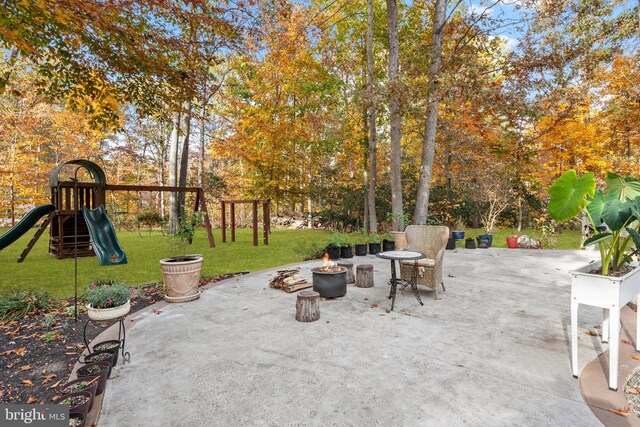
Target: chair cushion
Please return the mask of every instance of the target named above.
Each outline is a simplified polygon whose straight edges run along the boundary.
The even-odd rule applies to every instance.
[[[418,262],[418,267],[423,267],[431,268],[435,267],[435,260],[433,259],[425,258],[423,259],[419,259]],[[413,266],[415,262],[416,261],[402,261],[402,264],[408,266]]]

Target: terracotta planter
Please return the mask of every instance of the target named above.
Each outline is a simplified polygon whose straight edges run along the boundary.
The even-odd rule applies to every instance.
[[[96,395],[101,394],[104,390],[106,386],[106,383],[110,366],[109,362],[94,362],[86,365],[82,367],[77,370],[77,374],[78,378],[95,377],[93,376],[99,375],[100,377],[96,391]],[[101,370],[94,372],[94,371],[94,366],[99,366]]]
[[[201,255],[186,255],[188,256],[162,259],[160,262],[162,268],[165,291],[165,300],[171,303],[188,302],[199,298],[200,294],[198,287],[200,278],[203,259]]]
[[[507,246],[512,249],[517,248],[518,242],[518,237],[508,237],[506,238],[507,244]]]
[[[393,240],[395,244],[395,249],[399,250],[403,250],[407,248],[408,244],[405,232],[395,231],[391,232]]]
[[[92,320],[100,322],[104,322],[111,321],[115,320],[127,315],[131,308],[130,299],[126,303],[116,307],[102,309],[98,308],[93,308],[90,304],[86,305],[88,317]]]

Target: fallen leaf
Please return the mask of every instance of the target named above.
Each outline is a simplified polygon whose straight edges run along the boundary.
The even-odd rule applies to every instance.
[[[378,307],[378,304],[373,304],[372,303],[371,308],[375,308]]]
[[[631,355],[629,356],[636,360],[640,360],[640,355],[632,355],[634,354]]]
[[[51,386],[48,388],[51,389],[56,388],[61,382],[63,380],[59,380],[59,381],[55,383]]]
[[[65,354],[67,355],[74,356],[77,354],[74,352],[66,352]]]
[[[385,314],[384,313],[380,313],[379,316],[385,316]]]
[[[602,335],[592,331],[588,331],[584,333],[587,335],[594,336],[600,336]]]
[[[31,366],[29,365],[25,365],[18,368],[18,371],[26,371],[31,369]]]
[[[50,374],[45,376],[43,381],[42,384],[45,384],[50,381],[58,375],[54,374]]]
[[[620,341],[625,344],[627,344],[632,345],[632,344],[629,340],[625,339],[621,339]]]
[[[83,350],[85,347],[85,345],[83,344],[77,344],[77,348],[80,350]]]
[[[34,383],[30,380],[22,380],[21,383],[25,386],[30,387],[34,386]]]
[[[628,416],[630,411],[630,409],[627,405],[627,407],[621,408],[612,408],[608,409],[608,411],[616,414],[622,416]]]
[[[36,402],[36,398],[32,395],[30,395],[30,396],[26,403],[28,404],[32,404],[32,403]]]
[[[626,390],[627,393],[634,394],[638,394],[640,393],[637,388],[630,388]]]
[[[162,313],[162,310],[160,310],[156,308],[155,307],[152,311],[154,312],[152,313],[158,314]]]
[[[594,329],[601,329],[601,326],[600,325],[596,325],[595,324]]]
[[[24,348],[20,348],[15,350],[15,354],[19,355],[23,355],[27,350]]]
[[[12,364],[7,364],[6,367],[7,369],[11,369],[13,367],[14,363],[10,363]]]

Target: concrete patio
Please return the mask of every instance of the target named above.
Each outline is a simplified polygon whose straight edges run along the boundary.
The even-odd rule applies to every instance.
[[[247,426],[251,425],[430,426],[589,426],[601,424],[584,401],[570,368],[570,269],[583,264],[595,254],[582,251],[545,251],[496,249],[456,250],[445,253],[446,290],[434,301],[433,293],[421,287],[424,306],[419,305],[409,289],[398,293],[394,312],[389,313],[389,262],[372,256],[352,258],[352,262],[374,264],[375,286],[365,290],[350,285],[345,298],[321,301],[321,320],[308,324],[294,320],[296,295],[267,287],[276,270],[265,271],[221,282],[204,291],[199,300],[183,304],[159,304],[135,314],[132,321],[127,320],[127,346],[132,363],[115,367],[105,393],[98,426]],[[603,351],[596,338],[580,333],[579,359],[581,368]],[[600,309],[585,307],[580,311],[580,332],[600,324]],[[319,266],[320,262],[295,263],[310,281],[310,267]]]

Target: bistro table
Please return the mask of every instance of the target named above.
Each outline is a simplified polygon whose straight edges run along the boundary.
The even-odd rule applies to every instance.
[[[391,278],[390,282],[391,288],[390,294],[388,298],[392,300],[391,311],[393,311],[396,295],[397,285],[401,284],[405,287],[410,285],[415,297],[421,305],[424,305],[420,297],[417,286],[417,260],[425,258],[427,256],[417,251],[397,250],[392,251],[386,251],[376,254],[376,256],[383,259],[387,259],[391,261]],[[414,260],[415,262],[410,281],[408,283],[396,277],[396,261],[400,262]]]

